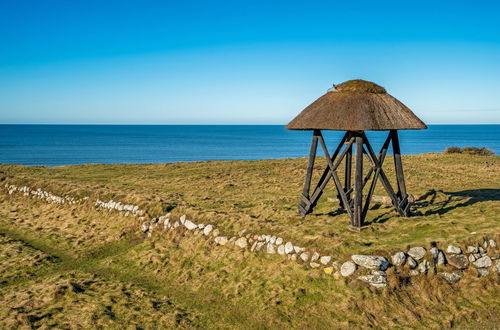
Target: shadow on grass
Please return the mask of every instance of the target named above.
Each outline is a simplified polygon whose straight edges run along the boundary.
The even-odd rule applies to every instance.
[[[473,190],[466,190],[454,192],[445,192],[441,190],[430,190],[416,200],[414,204],[417,208],[414,214],[424,216],[437,214],[441,215],[458,208],[470,206],[479,202],[494,201],[500,201],[500,189],[475,189]],[[431,208],[420,213],[419,209],[428,207]]]

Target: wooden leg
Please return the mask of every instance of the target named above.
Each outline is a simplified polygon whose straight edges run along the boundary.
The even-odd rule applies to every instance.
[[[409,216],[409,208],[406,207],[407,201],[407,195],[403,169],[401,157],[399,141],[398,134],[397,130],[391,130],[390,134],[392,134],[392,141],[394,160],[395,170],[398,189],[397,195],[399,200],[400,206],[405,216]]]
[[[351,179],[352,159],[352,146],[349,146],[348,150],[345,157],[345,170],[344,175],[345,173],[344,182],[344,191],[346,194],[347,200],[350,201]],[[341,207],[343,208],[347,207],[342,204],[341,202]],[[341,200],[340,196],[339,194],[338,199]]]
[[[356,156],[355,179],[354,186],[355,184],[354,197],[354,219],[352,219],[352,225],[355,227],[361,227],[363,223],[362,215],[363,193],[363,145],[363,137],[359,134],[356,138]]]

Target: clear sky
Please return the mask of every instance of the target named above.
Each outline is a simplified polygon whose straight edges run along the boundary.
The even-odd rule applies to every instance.
[[[359,78],[373,81],[383,86],[428,123],[500,123],[500,1],[272,1],[92,1],[38,1],[0,0],[0,123],[223,124],[285,124],[332,85],[350,79]]]

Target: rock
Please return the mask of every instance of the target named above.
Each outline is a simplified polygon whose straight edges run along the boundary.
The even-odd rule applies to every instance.
[[[451,245],[450,244],[447,248],[447,253],[460,254],[462,253],[462,250],[458,247]]]
[[[206,236],[208,236],[213,229],[213,226],[209,224],[210,225],[205,226],[203,229],[203,234]]]
[[[198,226],[189,220],[185,220],[184,222],[184,226],[189,230],[192,230],[197,228]]]
[[[321,266],[321,265],[315,262],[311,262],[310,265],[311,268],[317,268]]]
[[[203,224],[198,224],[198,229],[204,229],[205,227],[205,225]]]
[[[299,253],[305,250],[304,249],[304,248],[299,247],[297,246],[292,247],[294,248],[295,253]]]
[[[465,269],[468,267],[469,263],[469,261],[466,255],[460,254],[449,254],[447,258],[448,264],[458,269]]]
[[[429,269],[429,262],[427,260],[423,260],[419,265],[418,267],[418,271],[421,273],[426,273]]]
[[[488,276],[489,274],[489,273],[488,269],[484,268],[477,268],[478,276],[481,277]]]
[[[290,256],[290,260],[296,261],[295,260],[297,259],[297,255],[295,254],[291,254]]]
[[[141,229],[145,234],[149,229],[150,225],[149,222],[145,221],[147,222],[143,222],[141,225]]]
[[[274,254],[276,253],[274,245],[270,242],[268,243],[267,244],[266,249],[266,253],[270,254]]]
[[[262,241],[258,242],[257,243],[257,244],[255,248],[255,251],[260,251],[262,248],[266,243]]]
[[[304,253],[300,254],[300,256],[299,256],[301,260],[304,260],[302,261],[307,262],[309,258],[309,254],[306,252],[302,252]]]
[[[227,237],[222,236],[218,236],[214,238],[215,243],[216,243],[223,246],[224,244],[225,246],[228,242],[228,241]]]
[[[250,251],[253,252],[256,250],[257,244],[260,242],[256,241],[255,241],[251,247]]]
[[[414,269],[412,269],[409,271],[409,275],[412,276],[416,276],[420,274],[418,270]]]
[[[476,260],[476,256],[475,258],[474,254],[470,254],[468,258],[471,263],[475,261]]]
[[[324,269],[324,273],[329,275],[333,274],[334,268],[332,267],[325,267]]]
[[[314,252],[312,256],[311,257],[311,261],[313,262],[319,259],[320,258],[320,254],[318,252]]]
[[[413,247],[409,249],[407,254],[409,255],[416,260],[420,260],[424,257],[426,253],[426,249],[422,247]]]
[[[243,249],[245,249],[247,247],[248,243],[246,238],[245,237],[241,237],[239,238],[235,241],[235,245]]]
[[[372,270],[372,275],[387,276],[387,273],[384,271],[376,270]]]
[[[488,242],[489,241],[485,240],[484,239],[483,246],[482,245],[483,249],[487,249],[488,247]]]
[[[285,246],[283,245],[279,245],[277,249],[278,254],[281,255],[285,255]]]
[[[357,268],[355,263],[351,261],[346,261],[348,262],[343,263],[341,267],[340,268],[340,274],[344,277],[350,276],[351,275],[355,272],[356,268]]]
[[[385,276],[377,275],[364,275],[366,276],[361,276],[357,278],[377,288],[382,288],[386,286],[387,284],[387,279]]]
[[[219,234],[219,230],[217,229],[215,229],[212,231],[212,235],[215,237],[217,237]]]
[[[439,249],[437,256],[434,260],[435,264],[438,265],[442,265],[446,264],[446,259],[444,253],[440,250]]]
[[[331,256],[322,256],[320,259],[320,263],[324,265],[327,265],[331,260]]]
[[[283,239],[280,237],[279,236],[276,240],[275,244],[277,245],[281,245],[283,243]]]
[[[185,224],[184,223],[186,219],[186,215],[182,215],[179,220],[181,224]]]
[[[486,268],[491,266],[492,265],[492,261],[490,257],[488,256],[484,256],[480,258],[473,262],[473,265],[477,268]]]
[[[288,254],[292,252],[293,252],[294,248],[293,249],[293,244],[291,242],[287,242],[285,245],[285,253]]]
[[[484,248],[483,250],[483,247],[478,247],[477,250],[478,252],[476,253],[483,254],[486,252]]]
[[[499,274],[500,272],[500,260],[496,260],[495,265],[495,269]]]
[[[395,266],[403,266],[406,261],[406,254],[403,252],[397,252],[397,253],[393,255],[391,259],[392,259],[392,264]]]
[[[410,255],[407,259],[407,265],[412,269],[416,268],[418,264],[415,259],[413,259]]]
[[[274,245],[276,241],[277,237],[276,239],[276,236],[272,236],[269,241],[270,243]]]
[[[351,258],[356,264],[365,268],[371,269],[384,270],[388,268],[389,264],[389,263],[386,258],[380,256],[358,255],[352,255]]]
[[[458,282],[462,277],[462,276],[461,272],[456,271],[454,272],[440,272],[437,274],[448,282],[448,283],[452,284]]]
[[[180,224],[177,220],[173,225],[173,227],[174,229],[179,227],[180,225]]]
[[[334,261],[333,263],[332,261],[332,266],[335,268],[333,269],[340,270],[340,266],[341,266],[339,262],[338,261]]]
[[[495,248],[497,246],[496,242],[492,239],[490,239],[489,242],[490,247]]]
[[[479,253],[479,251],[477,247],[473,246],[468,246],[467,249],[468,252],[471,253]]]

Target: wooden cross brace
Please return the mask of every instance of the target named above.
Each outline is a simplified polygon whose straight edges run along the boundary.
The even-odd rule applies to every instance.
[[[298,206],[300,213],[304,216],[312,211],[330,179],[332,179],[336,188],[341,207],[346,211],[350,218],[352,226],[358,228],[362,227],[377,183],[380,180],[398,213],[402,216],[410,216],[410,206],[405,184],[400,152],[398,135],[396,130],[390,131],[378,155],[375,154],[364,131],[347,131],[331,156],[328,151],[321,130],[314,130],[309,159],[303,191],[301,195],[301,200]],[[318,142],[320,144],[327,161],[327,166],[324,170],[312,194],[310,194],[311,182],[316,155]],[[397,185],[398,189],[396,193],[382,167],[390,144],[392,144]],[[345,157],[345,177],[343,186],[338,175],[337,170]],[[351,186],[352,153],[355,146],[356,150],[356,157],[354,179],[354,185]],[[363,154],[368,156],[370,167],[368,173],[363,177]],[[363,196],[363,189],[371,178],[371,183],[366,197]]]

